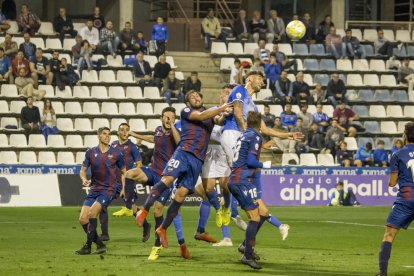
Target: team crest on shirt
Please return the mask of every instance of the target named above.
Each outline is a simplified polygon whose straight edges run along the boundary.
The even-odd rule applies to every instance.
[[[124,149],[128,149],[128,145],[126,145],[125,144]]]
[[[259,146],[256,142],[255,147],[255,149],[258,150]]]
[[[186,112],[190,112],[190,107],[189,109],[188,107],[183,110]]]
[[[169,167],[168,167],[167,171],[170,172],[172,172],[174,169],[175,168]]]
[[[108,157],[110,159],[114,156],[111,154],[109,154]]]
[[[241,97],[241,93],[237,92],[239,93],[236,93],[236,98],[240,99]]]
[[[95,152],[94,157],[97,157],[98,154],[96,153]]]

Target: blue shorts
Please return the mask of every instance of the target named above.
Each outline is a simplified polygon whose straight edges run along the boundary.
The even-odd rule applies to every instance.
[[[414,219],[414,201],[407,201],[399,200],[394,203],[394,204],[390,213],[387,219],[386,225],[393,228],[400,229],[400,228],[407,229],[410,224]]]
[[[180,187],[180,186],[184,187],[190,191],[190,193],[194,193],[195,186],[202,169],[203,163],[200,159],[196,158],[193,154],[182,150],[179,147],[174,153],[164,169],[162,175],[166,175],[174,177],[176,180],[177,186]]]
[[[153,170],[152,168],[143,166],[141,169],[144,172],[148,179],[145,185],[153,186],[154,185],[160,181],[162,177]],[[173,187],[171,187],[167,189],[160,195],[156,201],[160,202],[162,205],[166,205],[166,202],[169,200]]]
[[[113,199],[117,198],[122,188],[122,185],[117,185],[116,189],[112,195],[108,195],[107,192],[91,192],[87,195],[85,200],[83,204],[83,206],[87,206],[91,207],[96,201],[100,203],[104,211],[109,205]]]
[[[229,189],[232,194],[237,200],[239,202],[240,206],[243,210],[253,210],[259,207],[259,206],[257,202],[257,189],[254,184],[246,183],[236,183],[238,184],[229,183],[228,186]]]

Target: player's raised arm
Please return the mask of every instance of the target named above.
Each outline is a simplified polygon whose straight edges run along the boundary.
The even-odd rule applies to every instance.
[[[218,107],[216,107],[205,110],[201,112],[196,110],[190,113],[189,118],[191,120],[199,121],[203,121],[207,119],[212,118],[218,115],[223,112],[228,108],[230,108],[234,105],[231,103],[227,103],[217,108]]]
[[[266,126],[263,120],[262,119],[261,127],[261,131],[264,135],[281,138],[284,139],[291,138],[295,139],[299,139],[303,137],[303,134],[300,133],[284,132],[277,131]]]
[[[154,143],[154,137],[150,135],[142,135],[132,131],[129,131],[128,135],[131,137],[133,137],[137,139],[143,140],[150,143]]]
[[[233,102],[233,110],[235,119],[237,124],[241,131],[243,131],[247,128],[246,123],[243,117],[243,102],[241,101],[236,100],[234,101]]]

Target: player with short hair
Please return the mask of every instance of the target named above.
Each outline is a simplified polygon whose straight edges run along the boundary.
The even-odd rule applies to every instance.
[[[79,175],[82,181],[83,186],[90,186],[88,194],[83,204],[80,215],[79,220],[87,236],[87,242],[82,248],[76,251],[77,254],[83,255],[90,254],[92,242],[97,243],[97,248],[94,252],[94,254],[106,253],[106,247],[99,237],[96,230],[97,226],[97,217],[101,210],[106,208],[119,193],[119,185],[117,177],[117,171],[120,170],[122,175],[121,180],[122,184],[121,197],[125,192],[125,175],[126,171],[125,167],[123,154],[110,146],[110,129],[107,127],[100,127],[97,132],[99,142],[98,146],[90,148],[86,151],[85,158]],[[89,167],[91,168],[91,178],[89,181],[86,174]]]
[[[388,264],[390,258],[392,243],[401,228],[407,229],[408,227],[414,219],[414,136],[414,122],[410,122],[405,125],[403,137],[404,147],[399,150],[392,155],[390,163],[391,175],[390,173],[389,187],[395,187],[398,183],[399,189],[396,200],[393,205],[392,209],[387,219],[385,231],[379,254],[379,271],[378,276],[387,276]]]
[[[146,141],[150,143],[154,143],[154,149],[153,158],[151,163],[151,167],[142,166],[127,171],[126,179],[130,179],[143,184],[153,186],[161,180],[163,170],[167,164],[174,152],[181,139],[179,131],[174,124],[175,120],[175,108],[171,107],[167,107],[162,110],[161,120],[161,126],[156,127],[154,136],[148,135],[141,135],[131,131],[129,135],[138,139]],[[164,191],[154,204],[155,229],[157,229],[161,224],[163,220],[163,209],[171,194],[173,188],[169,188]],[[183,258],[189,259],[190,255],[185,243],[182,230],[181,216],[178,214],[174,220],[174,224],[176,231],[178,241],[180,245],[180,252]],[[159,236],[156,234],[154,245],[148,258],[150,260],[157,260],[162,249]]]
[[[215,123],[220,124],[224,119],[223,112],[232,106],[232,104],[225,104],[219,107],[214,107],[207,110],[202,103],[202,95],[197,91],[189,91],[186,95],[186,103],[188,107],[184,108],[181,112],[181,140],[179,145],[164,170],[162,179],[152,189],[143,208],[139,212],[137,216],[137,225],[141,226],[155,200],[167,189],[177,180],[177,191],[174,199],[168,209],[167,215],[162,224],[156,231],[160,236],[162,246],[168,248],[168,243],[166,235],[166,230],[170,225],[177,214],[187,195],[194,192],[196,182],[200,174],[202,165],[204,161],[210,136]]]

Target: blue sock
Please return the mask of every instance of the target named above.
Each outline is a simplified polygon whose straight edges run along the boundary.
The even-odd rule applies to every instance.
[[[273,225],[277,227],[278,228],[280,227],[282,223],[275,217],[270,214],[269,215],[268,219],[267,217],[267,222],[268,222]]]
[[[155,217],[155,230],[161,225],[163,220],[163,216],[159,216],[161,217]],[[159,236],[156,232],[155,235],[155,241],[154,246],[159,247],[161,245]]]
[[[135,183],[130,181],[126,181],[125,186],[125,195],[124,199],[125,203],[125,207],[131,210],[132,208],[132,204],[134,203],[135,189],[134,190]]]
[[[231,238],[230,235],[230,228],[227,224],[227,226],[222,225],[221,229],[222,231],[223,238]]]
[[[214,188],[211,192],[207,192],[206,194],[211,205],[217,210],[221,209],[220,208],[220,204],[218,194],[216,190]]]
[[[89,220],[87,236],[87,245],[90,246],[91,246],[92,242],[96,242],[98,244],[102,244],[102,243],[99,238],[96,231],[97,225],[97,219],[95,218],[90,218]]]
[[[229,207],[231,203],[231,193],[227,192],[226,189],[223,189],[223,193],[222,193],[224,201],[224,208],[229,208]]]
[[[245,235],[245,241],[246,241],[245,245],[245,249],[244,256],[248,259],[252,259],[253,257],[253,253],[256,240],[257,229],[259,224],[259,222],[250,220],[247,227]]]
[[[173,221],[177,238],[178,241],[180,245],[184,244],[185,242],[182,229],[182,219],[179,211],[178,213],[174,219]]]
[[[238,210],[238,204],[237,200],[233,195],[231,198],[231,217],[234,218],[238,216],[239,215]]]
[[[154,185],[143,206],[146,211],[149,211],[150,209],[158,198],[165,190],[169,188],[166,184],[161,181]]]
[[[174,219],[177,215],[182,204],[183,203],[178,202],[175,200],[173,200],[167,211],[166,217],[165,218],[162,224],[162,228],[165,229],[166,229],[170,226]]]
[[[101,229],[103,235],[108,235],[108,219],[109,219],[107,210],[102,209],[99,215],[99,218]]]
[[[205,228],[210,214],[211,205],[210,205],[209,201],[203,200],[200,205],[199,210],[199,217],[197,231],[199,233],[203,233],[205,232]]]
[[[390,259],[392,243],[390,242],[384,241],[383,243],[382,241],[381,248],[379,254],[379,269],[381,273],[387,273],[389,259]]]

